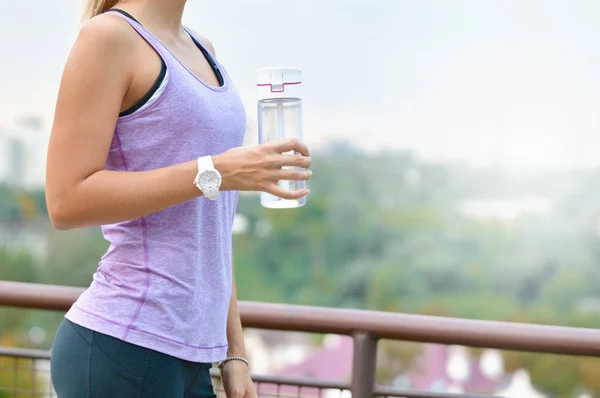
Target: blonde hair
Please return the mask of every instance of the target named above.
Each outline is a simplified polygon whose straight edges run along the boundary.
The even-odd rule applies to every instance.
[[[101,14],[107,10],[115,6],[120,0],[87,0],[84,15],[84,19],[89,19]]]

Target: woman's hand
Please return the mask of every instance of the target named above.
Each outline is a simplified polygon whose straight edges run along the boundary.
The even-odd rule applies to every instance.
[[[288,191],[278,187],[278,180],[309,180],[313,172],[308,170],[286,169],[286,167],[298,167],[308,169],[312,163],[308,147],[296,139],[288,139],[288,140],[271,142],[259,145],[238,147],[213,157],[214,166],[220,173],[222,177],[222,183],[221,190],[258,191],[270,193],[283,199],[298,199],[310,193],[307,189]],[[297,154],[285,154],[292,151]]]
[[[227,398],[259,398],[253,382],[250,376],[248,367],[244,362],[234,360],[225,364],[221,370],[221,374],[223,386]]]

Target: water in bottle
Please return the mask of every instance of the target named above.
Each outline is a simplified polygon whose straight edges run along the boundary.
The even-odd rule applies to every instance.
[[[301,80],[301,70],[297,68],[264,68],[257,71],[258,101],[258,126],[259,142],[262,143],[289,138],[296,138],[302,141],[302,103],[300,94]],[[306,203],[306,197],[296,200],[288,200],[280,198],[271,194],[261,192],[261,205],[267,208],[279,209],[288,208],[296,208],[302,206]],[[285,190],[296,190],[305,188],[305,181],[280,181],[279,186]]]

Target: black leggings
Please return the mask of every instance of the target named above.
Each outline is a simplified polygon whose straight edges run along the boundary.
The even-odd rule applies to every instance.
[[[208,398],[216,398],[209,372],[211,364],[189,362],[145,348],[131,344],[77,325],[65,319],[60,326],[52,348],[51,361],[51,378],[59,398]]]

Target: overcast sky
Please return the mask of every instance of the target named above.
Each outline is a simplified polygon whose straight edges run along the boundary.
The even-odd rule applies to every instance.
[[[348,140],[361,147],[375,149],[384,147],[411,148],[428,157],[463,159],[478,164],[499,162],[514,167],[561,167],[600,164],[600,0],[295,0],[190,0],[184,22],[211,39],[247,104],[249,117],[255,118],[254,70],[260,66],[291,65],[304,68],[306,142],[316,145],[331,139]],[[41,114],[50,123],[62,68],[77,31],[81,0],[0,0],[0,124],[8,125],[19,114]]]

